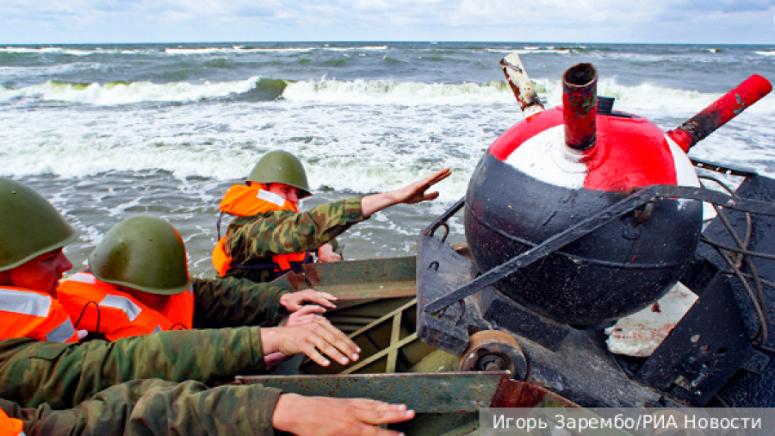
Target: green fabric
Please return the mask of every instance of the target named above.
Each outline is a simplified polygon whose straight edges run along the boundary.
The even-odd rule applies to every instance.
[[[54,207],[34,190],[20,183],[0,177],[0,271],[12,269],[40,255],[62,247],[76,238],[76,232],[64,219]]]
[[[305,170],[300,160],[292,154],[288,152],[280,150],[275,150],[269,152],[262,156],[249,175],[248,180],[264,184],[275,183],[280,183],[294,187],[300,190],[299,198],[303,198],[309,196],[311,191],[307,178]]]
[[[179,233],[173,226],[162,219],[149,216],[135,216],[126,219],[113,227],[103,238],[89,257],[90,270],[101,281],[159,295],[172,295],[180,293],[189,287],[190,282],[187,265],[187,256],[183,241]]]
[[[195,298],[195,308],[193,324],[195,328],[210,328],[233,327],[252,325],[274,326],[278,324],[284,312],[281,311],[280,298],[286,291],[277,286],[264,283],[258,283],[245,279],[228,277],[220,279],[193,279],[192,286]]]
[[[233,435],[249,434],[264,435],[273,434],[271,418],[280,394],[279,390],[258,385],[238,386],[227,385],[210,389],[202,383],[191,381],[177,383],[154,379],[123,383],[104,390],[73,408],[53,411],[50,405],[44,404],[34,408],[24,408],[13,402],[0,399],[0,406],[9,416],[23,420],[25,433],[29,436],[39,435],[212,435],[216,434]]]
[[[266,263],[268,257],[273,255],[307,251],[313,251],[342,233],[353,225],[366,219],[363,215],[361,207],[361,196],[321,205],[304,212],[298,213],[291,211],[276,211],[254,216],[237,218],[230,223],[226,235],[226,246],[235,264]],[[228,275],[248,278],[255,281],[264,282],[272,279],[270,271],[233,269]]]
[[[261,372],[265,369],[259,327],[243,327],[230,329],[171,331],[139,337],[126,338],[113,342],[95,340],[79,344],[69,344],[42,342],[29,339],[15,339],[0,341],[0,397],[32,408],[46,402],[54,408],[69,408],[89,398],[101,390],[126,381],[147,378],[158,378],[171,381],[195,380],[210,384],[231,381],[236,374]]]

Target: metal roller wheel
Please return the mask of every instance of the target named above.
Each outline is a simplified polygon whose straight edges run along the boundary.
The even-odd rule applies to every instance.
[[[481,330],[470,336],[468,348],[460,359],[459,365],[460,371],[486,371],[509,370],[513,378],[519,380],[526,380],[528,372],[528,366],[526,358],[514,337],[504,331],[496,330]]]

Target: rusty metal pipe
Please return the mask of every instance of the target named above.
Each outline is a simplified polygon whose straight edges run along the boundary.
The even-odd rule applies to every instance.
[[[568,147],[578,150],[587,150],[595,145],[596,137],[597,91],[597,72],[592,64],[582,63],[569,68],[563,75],[563,116],[565,128],[565,141]]]
[[[526,72],[519,56],[517,52],[512,52],[500,60],[500,65],[508,83],[525,117],[526,118],[544,110],[544,108]]]
[[[764,77],[754,74],[711,104],[677,128],[666,132],[684,151],[688,152],[690,148],[736,116],[748,107],[769,93],[772,89],[771,83]]]

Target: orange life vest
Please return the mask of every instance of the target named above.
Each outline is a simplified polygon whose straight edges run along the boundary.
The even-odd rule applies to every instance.
[[[256,184],[251,186],[245,185],[232,185],[226,192],[218,207],[222,212],[239,217],[258,215],[273,211],[286,210],[298,212],[297,207],[276,194],[266,190],[266,186],[262,184]],[[221,277],[225,276],[234,265],[226,247],[226,236],[219,238],[212,252],[212,264]],[[271,259],[274,270],[280,272],[290,270],[293,263],[304,263],[308,258],[308,252],[298,252],[272,255]]]
[[[0,339],[9,339],[26,337],[42,341],[57,342],[78,342],[78,336],[68,315],[58,301],[46,293],[18,287],[0,286]]]
[[[100,281],[90,273],[80,272],[61,282],[57,291],[58,299],[73,321],[77,328],[86,330],[92,333],[104,335],[106,339],[112,341],[127,337],[145,335],[156,332],[178,329],[192,329],[194,305],[193,291],[189,290],[169,297],[163,309],[159,310],[152,309],[129,293],[121,291],[114,285]]]
[[[23,426],[23,421],[15,418],[8,417],[4,410],[0,408],[0,436],[17,436],[24,435]]]

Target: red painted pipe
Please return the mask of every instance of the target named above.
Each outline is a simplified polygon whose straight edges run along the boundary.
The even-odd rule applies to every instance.
[[[568,146],[577,150],[587,150],[594,146],[596,138],[597,92],[597,72],[592,64],[582,63],[569,68],[563,75],[563,116],[565,128],[565,141]]]
[[[738,115],[744,110],[772,91],[772,84],[765,78],[760,75],[754,74],[711,104],[677,128],[666,133],[686,152],[697,143]]]

